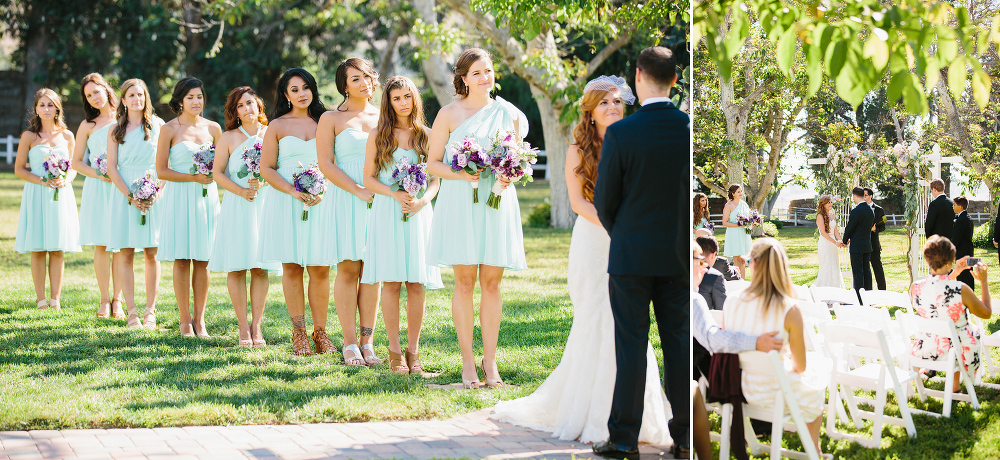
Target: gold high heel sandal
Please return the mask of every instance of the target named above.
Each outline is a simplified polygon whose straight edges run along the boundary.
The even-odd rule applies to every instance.
[[[409,369],[405,360],[402,354],[394,352],[390,349],[388,353],[390,358],[389,365],[391,370],[396,373],[401,375],[405,375],[409,374]]]
[[[485,358],[481,362],[481,366],[483,369],[484,378],[485,382],[484,384],[486,388],[491,389],[505,389],[511,386],[502,381],[502,379],[490,379],[486,370],[485,363]]]
[[[110,317],[111,301],[104,301],[99,303],[99,308],[96,314],[96,317],[102,319],[107,319]],[[105,304],[108,307],[105,310]]]

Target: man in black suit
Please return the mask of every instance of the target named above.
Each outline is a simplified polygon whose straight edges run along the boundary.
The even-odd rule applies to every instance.
[[[933,198],[928,207],[925,222],[925,236],[928,238],[935,234],[950,239],[954,232],[954,216],[953,203],[944,192],[945,183],[940,179],[933,179],[930,183],[930,191]]]
[[[860,289],[872,290],[872,279],[870,264],[872,247],[871,242],[871,229],[874,225],[874,213],[871,207],[867,205],[864,198],[865,192],[862,187],[855,187],[852,191],[852,198],[856,205],[851,211],[844,231],[843,240],[844,244],[849,244],[849,248],[853,281],[853,286],[858,296],[859,304],[861,303]]]
[[[962,195],[954,199],[953,209],[957,216],[954,222],[954,234],[951,240],[956,249],[956,260],[966,256],[974,256],[974,248],[972,240],[974,230],[973,225],[967,211],[968,205],[968,199]],[[970,288],[975,289],[975,281],[972,275],[971,269],[967,270],[963,270],[958,276],[956,280],[961,281],[970,286]]]
[[[868,205],[871,206],[875,217],[875,224],[872,229],[871,242],[872,246],[871,261],[871,270],[877,286],[879,290],[886,290],[886,283],[885,276],[881,260],[881,249],[879,237],[879,233],[884,232],[886,228],[885,213],[882,207],[873,203],[873,189],[865,187],[865,199]]]
[[[609,292],[614,320],[617,372],[609,423],[609,441],[594,446],[594,451],[601,456],[638,458],[638,436],[642,418],[650,321],[649,306],[652,302],[664,357],[665,392],[671,405],[673,417],[669,423],[675,454],[689,454],[689,411],[691,406],[690,317],[691,281],[690,276],[689,179],[691,172],[690,141],[690,117],[676,108],[667,98],[676,79],[676,63],[671,51],[664,47],[650,47],[641,52],[636,64],[636,93],[642,105],[638,111],[608,127],[604,138],[594,196],[594,204],[599,218],[611,237],[609,261]],[[685,180],[663,180],[664,174]]]
[[[717,240],[711,236],[704,236],[696,238],[696,242],[700,247],[705,260],[709,267],[698,286],[698,292],[703,296],[710,310],[722,310],[727,296],[724,275],[713,267],[719,248]]]

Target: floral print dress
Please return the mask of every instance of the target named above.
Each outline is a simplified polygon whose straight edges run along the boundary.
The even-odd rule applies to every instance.
[[[961,289],[963,282],[952,280],[946,275],[928,275],[925,280],[915,282],[912,287],[913,297],[917,315],[926,318],[937,318],[948,317],[955,324],[961,348],[960,353],[961,361],[970,375],[975,375],[981,364],[980,356],[981,348],[980,340],[981,334],[980,328],[969,321],[969,312],[962,302]],[[951,338],[930,334],[921,334],[913,341],[911,353],[918,358],[936,360],[947,354],[952,346]]]

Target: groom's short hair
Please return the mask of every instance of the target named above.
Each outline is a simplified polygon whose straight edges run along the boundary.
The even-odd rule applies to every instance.
[[[637,61],[637,69],[641,71],[644,77],[650,78],[655,85],[663,89],[669,88],[673,83],[676,76],[676,70],[677,66],[675,58],[672,51],[666,47],[658,46],[653,46],[645,49],[641,52]]]
[[[956,204],[962,207],[963,211],[968,209],[968,200],[964,195],[962,196],[957,197],[952,201]]]
[[[852,191],[852,195],[857,196],[863,198],[865,194],[865,189],[861,187],[854,187]]]
[[[933,190],[940,192],[944,192],[945,186],[944,182],[941,178],[936,178],[931,181],[930,182],[930,188]]]
[[[867,187],[864,187],[863,189],[865,194],[869,196],[874,196],[874,193],[872,189]]]

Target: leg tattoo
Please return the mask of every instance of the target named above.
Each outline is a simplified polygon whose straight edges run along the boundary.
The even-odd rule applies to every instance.
[[[293,316],[291,319],[294,328],[303,329],[305,328],[305,324],[304,315],[301,315],[297,316]]]
[[[363,337],[372,336],[373,334],[373,328],[367,327],[361,327],[361,336]]]

